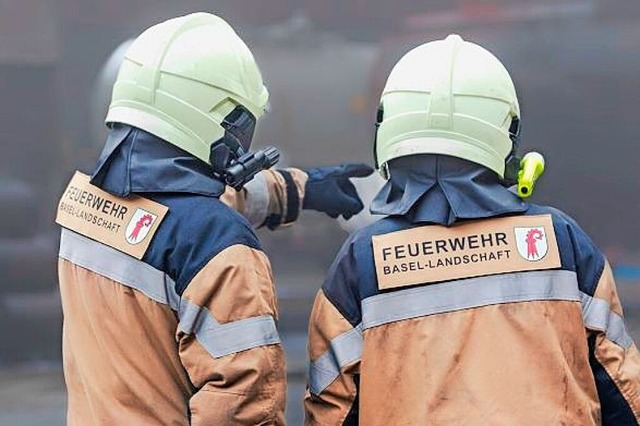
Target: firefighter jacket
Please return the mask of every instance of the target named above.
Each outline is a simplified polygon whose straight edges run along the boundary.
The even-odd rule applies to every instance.
[[[611,269],[604,256],[574,220],[557,209],[524,203],[502,186],[491,172],[461,160],[437,156],[412,156],[391,164],[391,179],[373,204],[373,210],[390,215],[352,235],[341,248],[315,301],[309,325],[309,383],[305,398],[305,422],[309,425],[361,424],[366,425],[637,425],[640,418],[640,355],[626,328]]]
[[[272,215],[288,217],[286,209],[300,209],[285,198],[291,181],[297,190],[305,186],[290,176],[286,178],[276,172],[263,173],[258,184],[263,186],[253,196],[247,192],[230,195],[199,161],[141,130],[125,126],[115,127],[92,178],[93,187],[87,181],[83,190],[71,184],[62,196],[57,217],[62,224],[66,217],[74,226],[63,227],[59,255],[59,281],[64,315],[63,336],[64,375],[68,391],[68,425],[170,425],[283,424],[286,386],[284,355],[276,327],[278,314],[271,266],[248,220],[219,200],[220,195],[259,224]],[[139,203],[130,222],[128,202]],[[98,234],[85,231],[92,226],[100,228]],[[122,231],[122,242],[112,237]],[[295,192],[299,204],[304,194]]]

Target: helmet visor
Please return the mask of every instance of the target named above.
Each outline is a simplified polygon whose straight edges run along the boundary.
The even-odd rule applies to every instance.
[[[226,116],[221,125],[224,129],[236,139],[243,149],[245,153],[248,152],[251,145],[255,130],[256,124],[256,119],[247,109],[242,106],[238,106]]]

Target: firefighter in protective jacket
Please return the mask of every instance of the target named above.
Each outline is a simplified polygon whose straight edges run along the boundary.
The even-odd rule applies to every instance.
[[[309,170],[260,170],[276,162],[273,150],[249,153],[255,122],[265,111],[269,96],[251,52],[230,26],[216,15],[200,13],[172,19],[147,29],[132,43],[120,68],[106,121],[112,130],[92,176],[76,173],[59,202],[57,222],[63,225],[59,257],[59,277],[64,316],[63,335],[64,372],[68,391],[68,425],[167,425],[284,424],[285,361],[276,326],[278,312],[271,268],[251,225],[274,228],[295,221],[301,208],[320,210],[332,216],[355,214],[363,207],[347,178],[370,173],[368,166],[350,165]]]
[[[386,217],[352,235],[342,247],[317,297],[311,314],[309,342],[310,369],[308,389],[305,398],[306,425],[358,425],[637,425],[640,418],[640,355],[626,329],[609,262],[572,218],[553,208],[526,203],[507,188],[517,176],[520,111],[512,79],[497,58],[481,47],[452,35],[443,40],[427,43],[408,52],[394,67],[383,91],[378,116],[375,155],[378,168],[388,180],[372,203],[371,210]]]

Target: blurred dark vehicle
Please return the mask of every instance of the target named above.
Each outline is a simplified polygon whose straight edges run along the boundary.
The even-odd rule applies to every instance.
[[[6,332],[32,323],[33,336],[26,331],[15,338],[24,340],[57,339],[60,320],[56,273],[58,227],[53,223],[57,200],[75,168],[90,172],[107,134],[102,122],[110,91],[102,70],[115,48],[147,26],[176,15],[201,10],[216,12],[228,19],[249,43],[262,69],[271,94],[272,109],[258,128],[256,147],[274,143],[283,150],[282,165],[305,167],[348,161],[372,161],[372,137],[379,93],[393,64],[412,47],[454,32],[491,50],[506,64],[518,88],[523,116],[523,151],[540,150],[547,158],[547,168],[532,201],[557,206],[575,217],[601,247],[626,259],[640,248],[640,170],[638,158],[640,125],[636,117],[640,108],[640,3],[636,0],[542,0],[535,2],[523,0],[348,0],[274,0],[266,3],[247,0],[197,0],[178,2],[167,0],[113,1],[106,2],[71,0],[14,0],[0,3],[0,141],[3,150],[0,161],[0,323]],[[274,233],[260,232],[275,268],[285,317],[295,311],[295,318],[282,324],[304,329],[312,296],[346,235],[334,222],[321,214],[305,213],[299,225]],[[0,356],[19,343],[6,339],[0,346]]]
[[[35,290],[50,290],[52,285],[52,274],[55,270],[56,258],[50,254],[56,250],[56,239],[51,232],[42,232],[39,218],[38,197],[36,191],[24,182],[7,178],[0,178],[0,228],[0,268],[3,272],[3,282],[0,288],[0,294],[25,292]]]
[[[26,359],[57,358],[59,351],[59,321],[51,321],[59,317],[59,299],[55,290],[57,234],[50,226],[42,226],[39,194],[31,185],[13,178],[0,178],[0,269],[3,278],[0,287],[0,332],[11,335],[11,339],[3,339],[0,343],[0,363]],[[20,333],[12,332],[21,329]]]

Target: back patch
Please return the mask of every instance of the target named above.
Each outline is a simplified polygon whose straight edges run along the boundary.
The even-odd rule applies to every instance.
[[[158,203],[138,196],[134,196],[124,199],[112,195],[91,184],[89,176],[76,172],[65,190],[58,204],[56,223],[66,228],[114,248],[138,259],[143,257],[155,233],[167,212],[168,208]]]
[[[539,215],[537,216],[519,216],[484,220],[452,227],[433,225],[409,229],[372,237],[373,252],[379,289],[385,289],[511,272],[551,269],[560,267],[561,263],[551,215]]]

